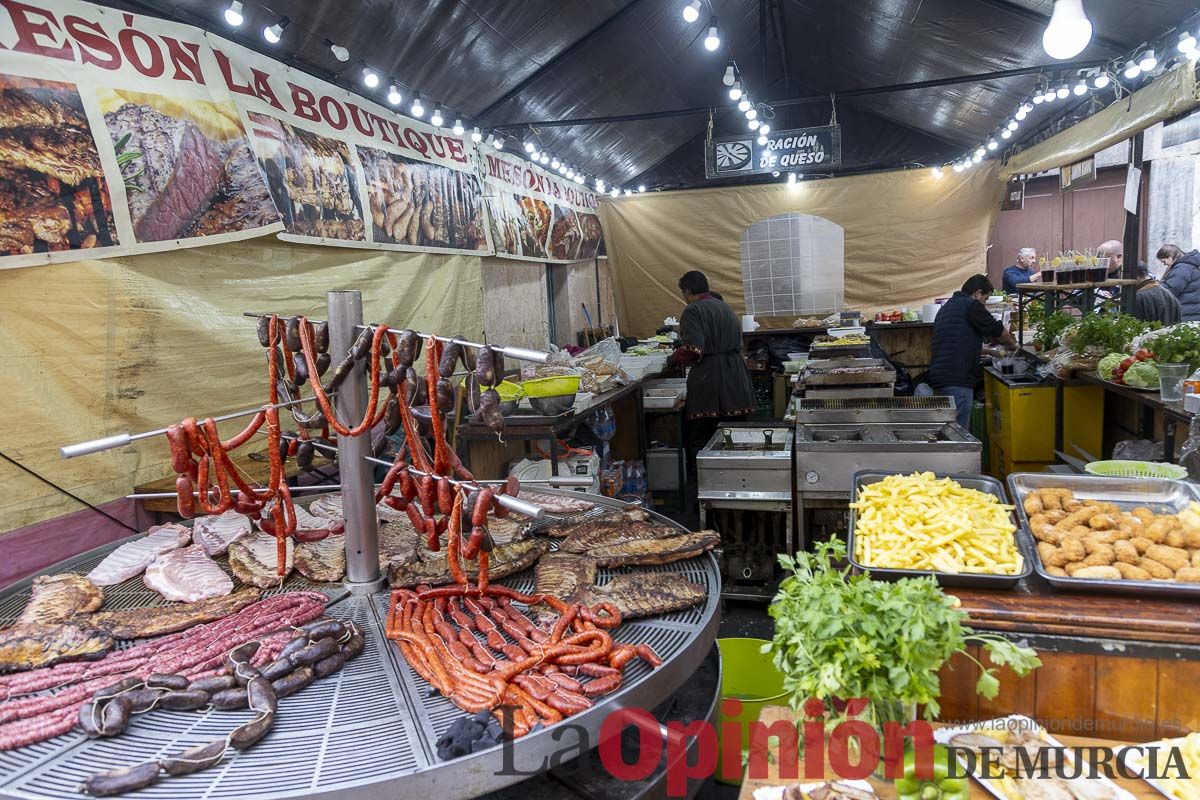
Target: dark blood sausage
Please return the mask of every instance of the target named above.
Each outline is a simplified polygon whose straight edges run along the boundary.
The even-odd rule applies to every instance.
[[[384,413],[385,431],[385,435],[390,435],[396,432],[400,428],[402,421],[400,409],[399,400],[397,396],[392,396],[387,402]]]
[[[300,327],[300,321],[299,317],[293,316],[287,320],[285,328],[285,342],[287,346],[293,353],[297,353],[301,351]]]
[[[371,350],[373,337],[373,330],[369,327],[364,329],[357,338],[351,348],[350,353],[356,361],[361,360],[367,357]]]
[[[445,344],[438,367],[439,375],[444,379],[449,379],[453,373],[462,351],[462,346],[453,342]]]
[[[327,353],[322,353],[317,356],[315,363],[317,370],[318,377],[322,377],[328,370],[331,364],[331,356]]]
[[[208,704],[210,697],[206,692],[195,690],[187,690],[183,691],[169,691],[158,700],[158,707],[170,710],[193,710],[202,708]],[[243,693],[240,688],[222,690],[216,694],[230,692]],[[235,708],[241,706],[230,706]]]
[[[234,676],[238,685],[244,687],[254,679],[260,676],[259,670],[251,666],[245,665],[240,665],[236,670]]]
[[[349,354],[344,360],[339,363],[332,376],[328,385],[324,387],[326,393],[331,393],[337,391],[353,369],[355,365],[355,359]]]
[[[218,675],[197,680],[190,683],[186,688],[190,691],[199,691],[207,693],[211,693],[235,687],[235,679],[230,675]]]
[[[157,782],[159,775],[159,764],[155,761],[149,761],[134,766],[126,767],[93,774],[82,785],[82,791],[93,796],[102,797],[123,794],[147,787]]]
[[[259,342],[262,347],[267,348],[271,345],[269,334],[270,322],[271,318],[268,316],[259,316],[256,328]]]
[[[437,381],[436,388],[437,402],[440,410],[444,414],[453,409],[455,401],[454,390],[449,380],[442,378]]]
[[[295,382],[299,385],[303,385],[304,383],[308,382],[309,376],[307,365],[304,355],[300,352],[294,352],[292,357],[293,361]]]
[[[310,644],[305,636],[300,636],[293,639],[287,643],[280,653],[280,658],[289,657]]]
[[[313,622],[301,627],[301,631],[308,636],[311,641],[315,641],[323,638],[332,637],[336,639],[340,639],[347,634],[346,626],[339,620],[335,619],[324,619]]]
[[[314,461],[315,453],[315,449],[311,441],[304,440],[299,443],[297,448],[296,461],[299,468],[306,470],[311,469]]]
[[[493,350],[493,364],[495,372],[495,379],[497,383],[503,380],[506,369],[502,352]]]
[[[331,637],[327,637],[311,644],[297,652],[291,656],[292,661],[299,666],[304,667],[309,666],[336,653],[338,649],[338,642]]]
[[[226,750],[226,740],[220,739],[205,745],[199,745],[186,749],[175,755],[163,757],[160,762],[162,768],[168,775],[176,776],[194,773],[217,764],[223,756]]]
[[[474,372],[479,385],[483,387],[491,387],[496,385],[498,378],[495,368],[496,353],[491,347],[486,345],[477,352],[476,365]]]
[[[364,648],[365,644],[365,639],[361,633],[356,633],[342,646],[341,651],[347,662],[360,654]]]
[[[396,348],[397,359],[400,367],[410,368],[415,360],[420,339],[416,332],[409,330],[405,330],[399,335]]]
[[[290,673],[296,666],[289,657],[282,657],[271,662],[260,669],[260,675],[268,681],[274,681]]]
[[[345,656],[339,651],[333,655],[319,661],[313,665],[313,670],[316,677],[319,678],[327,676],[341,669],[345,663]]]
[[[94,702],[88,702],[80,706],[77,720],[78,726],[89,738],[97,738],[102,735],[100,731],[99,724],[100,722],[98,705]]]
[[[247,694],[250,708],[261,713],[274,713],[277,709],[277,697],[269,681],[259,675],[251,680],[247,687]]]
[[[189,679],[183,676],[174,674],[155,673],[148,676],[145,680],[146,687],[151,688],[173,689],[180,690],[188,688],[189,684]]]
[[[476,419],[482,423],[490,430],[497,433],[501,432],[504,427],[504,418],[500,408],[501,399],[496,389],[489,389],[482,393],[479,402],[479,407],[476,413]]]
[[[274,720],[274,713],[269,712],[261,714],[257,718],[238,727],[230,734],[229,741],[230,745],[236,749],[241,750],[247,749],[259,741],[269,732]]]
[[[245,689],[238,687],[239,688],[227,689],[213,694],[211,698],[211,702],[214,707],[221,710],[230,710],[244,708],[248,707],[247,693]]]
[[[158,689],[142,689],[132,691],[122,696],[130,703],[131,713],[136,714],[146,712],[155,706],[159,698],[164,692],[164,690]]]
[[[288,675],[275,681],[271,684],[278,698],[282,699],[308,686],[315,678],[313,670],[305,666],[298,668]]]
[[[260,645],[259,641],[250,641],[230,651],[224,660],[225,666],[231,669],[235,669],[239,664],[248,664],[256,653]]]
[[[323,321],[316,325],[314,331],[314,342],[317,353],[326,354],[329,346],[329,330],[328,323]]]

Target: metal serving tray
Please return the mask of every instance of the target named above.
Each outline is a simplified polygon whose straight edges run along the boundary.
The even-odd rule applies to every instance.
[[[1047,573],[1036,550],[1036,545],[1023,504],[1025,497],[1034,490],[1049,488],[1069,488],[1079,500],[1100,500],[1115,503],[1125,511],[1143,505],[1158,513],[1176,513],[1200,498],[1197,486],[1188,482],[1157,478],[1126,478],[1083,475],[1061,475],[1045,473],[1015,473],[1007,478],[1016,507],[1020,526],[1019,535],[1030,552],[1034,568],[1039,576],[1054,587],[1065,590],[1107,594],[1111,593],[1149,595],[1189,599],[1200,598],[1200,584],[1170,581],[1152,581],[1091,579],[1056,576]]]
[[[857,562],[855,556],[855,536],[856,510],[851,508],[848,538],[848,559],[856,572],[868,572],[874,578],[891,581],[903,578],[934,576],[940,585],[950,587],[997,589],[1012,589],[1032,573],[1032,561],[1036,558],[1036,554],[1020,535],[1020,525],[1014,535],[1018,550],[1024,561],[1022,571],[1015,575],[996,575],[981,573],[950,573],[900,569],[885,569],[865,566]],[[1004,504],[1009,503],[1003,484],[991,477],[978,475],[951,475],[935,473],[937,478],[951,478],[965,488],[975,489],[996,496]],[[909,474],[905,471],[860,471],[855,474],[852,492],[852,502],[857,499],[861,487],[872,484],[888,476],[898,474]]]

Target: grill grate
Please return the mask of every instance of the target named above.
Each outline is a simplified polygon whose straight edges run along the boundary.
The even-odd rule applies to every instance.
[[[798,398],[795,403],[796,423],[873,422],[949,422],[955,419],[954,403],[950,397],[942,396],[927,397],[832,398]]]
[[[425,791],[442,798],[473,797],[504,785],[502,750],[498,748],[445,764],[436,760],[436,740],[463,712],[443,697],[429,695],[429,689],[382,633],[389,598],[386,591],[365,597],[349,596],[340,584],[313,584],[293,574],[282,590],[315,589],[330,595],[329,615],[355,620],[367,635],[364,652],[341,671],[280,702],[276,724],[269,736],[249,751],[230,755],[215,769],[165,780],[136,794],[149,800],[255,800],[302,795],[360,798],[416,795]],[[76,731],[26,748],[0,752],[0,796],[36,800],[76,796],[79,784],[94,772],[137,763],[220,738],[253,715],[248,711],[209,711],[191,713],[155,711],[138,716],[125,734],[111,739],[89,740]],[[629,621],[612,633],[618,641],[650,643],[665,662],[657,671],[637,660],[627,669],[623,688],[577,718],[595,732],[611,704],[653,707],[678,687],[713,644],[721,584],[714,557],[708,554],[674,564],[599,571],[600,583],[618,572],[667,572],[706,586],[709,598],[701,607],[653,618]],[[140,576],[106,590],[105,609],[167,604],[144,586]],[[16,618],[29,596],[29,580],[0,593],[0,621]],[[517,742],[516,763],[523,763],[523,751],[548,754],[559,746],[548,733],[530,735]],[[115,544],[56,565],[46,573],[89,571]],[[620,504],[598,497],[596,508],[570,518],[579,521],[615,512]],[[501,582],[526,593],[534,587],[533,567]]]

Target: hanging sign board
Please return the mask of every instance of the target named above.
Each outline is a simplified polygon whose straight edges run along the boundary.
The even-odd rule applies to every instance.
[[[1096,172],[1095,157],[1093,156],[1060,169],[1060,187],[1062,191],[1070,191],[1096,180]]]
[[[598,252],[603,235],[599,217],[595,211],[600,197],[575,181],[536,166],[522,158],[489,148],[482,148],[486,186],[487,207],[493,245],[497,255],[522,260],[565,263],[594,258]]]
[[[1011,180],[1006,184],[1004,197],[1001,208],[1002,211],[1021,211],[1024,207],[1024,202],[1026,182],[1023,180]]]
[[[835,167],[841,164],[840,125],[818,127],[770,132],[766,144],[758,144],[759,135],[751,130],[745,135],[710,140],[706,149],[706,174],[710,178],[778,172],[801,172]]]

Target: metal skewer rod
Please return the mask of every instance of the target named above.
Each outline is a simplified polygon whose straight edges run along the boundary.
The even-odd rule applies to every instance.
[[[495,499],[505,508],[535,519],[543,518],[546,510],[541,506],[503,494],[496,494]],[[479,489],[484,488],[480,482],[472,481],[463,481],[423,471],[410,465],[406,469],[411,473],[420,477],[430,476],[437,480],[446,481],[453,485],[471,489]],[[368,456],[364,459],[369,462],[391,467],[394,463]]]
[[[60,447],[61,456],[67,459],[126,446],[134,441],[151,438],[165,434],[168,428],[161,428],[134,434],[125,433]],[[271,407],[269,403],[264,405],[215,417],[213,421],[220,422],[255,415],[266,408]],[[314,398],[303,398],[296,400],[275,404],[274,408],[284,408],[308,402],[312,402]]]

